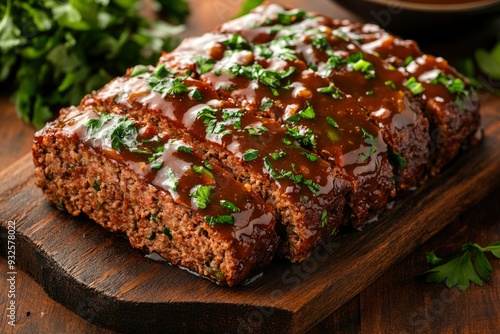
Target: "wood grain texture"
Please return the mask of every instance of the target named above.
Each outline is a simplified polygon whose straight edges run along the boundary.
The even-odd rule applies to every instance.
[[[424,260],[426,255],[433,249],[439,257],[449,257],[456,253],[465,242],[476,242],[483,247],[500,239],[500,187],[490,194],[478,205],[469,210],[422,247],[396,266],[392,266],[384,276],[386,280],[379,280],[361,293],[362,332],[390,333],[497,333],[500,328],[500,260],[488,255],[494,271],[489,282],[485,282],[482,287],[473,285],[464,293],[456,289],[447,289],[443,283],[439,285],[426,283],[424,278],[419,274],[429,269]]]
[[[74,218],[50,206],[46,203],[40,190],[33,186],[33,168],[30,155],[24,157],[1,174],[0,199],[1,224],[4,238],[7,220],[17,220],[18,265],[43,286],[48,295],[82,316],[101,326],[124,332],[159,332],[167,328],[176,332],[191,332],[199,328],[220,332],[281,332],[300,333],[318,323],[371,284],[392,265],[406,256],[466,210],[477,203],[500,184],[500,114],[486,111],[483,115],[486,138],[478,147],[466,153],[442,175],[429,181],[426,186],[397,201],[393,208],[381,214],[378,222],[368,226],[362,231],[340,236],[320,246],[313,257],[298,265],[276,262],[269,267],[262,278],[250,285],[234,289],[223,288],[173,267],[146,259],[138,251],[132,250],[124,239],[106,232],[86,218]],[[87,301],[93,308],[82,311],[81,300]]]

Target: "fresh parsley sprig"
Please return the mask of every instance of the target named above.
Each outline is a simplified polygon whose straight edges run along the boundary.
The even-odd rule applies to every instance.
[[[466,291],[469,287],[471,282],[482,287],[482,281],[488,281],[493,270],[491,265],[484,253],[491,252],[496,258],[500,258],[500,241],[491,244],[484,248],[475,243],[470,242],[463,245],[460,252],[456,255],[448,259],[442,259],[437,257],[433,251],[426,256],[427,261],[433,268],[425,272],[427,276],[426,281],[440,284],[443,280],[448,288],[456,286],[462,291]],[[472,262],[472,256],[475,262]]]
[[[20,1],[8,0],[0,2],[0,82],[1,88],[12,90],[17,112],[23,119],[39,128],[55,115],[62,106],[77,105],[84,95],[101,87],[115,76],[124,74],[126,69],[137,64],[151,64],[156,62],[162,50],[171,50],[177,42],[171,37],[183,31],[182,26],[170,24],[160,20],[151,20],[141,17],[138,8],[143,2],[139,0],[102,1],[38,0],[30,0]],[[177,24],[183,21],[189,11],[186,1],[155,0],[151,2],[151,7],[155,13],[167,18],[172,24]]]

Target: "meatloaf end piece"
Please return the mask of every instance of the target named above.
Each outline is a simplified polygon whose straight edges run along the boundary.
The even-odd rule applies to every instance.
[[[223,285],[233,286],[240,284],[272,259],[279,242],[275,229],[275,218],[270,207],[221,168],[209,164],[195,154],[190,144],[180,140],[173,140],[158,134],[151,125],[134,121],[126,116],[103,114],[99,115],[90,109],[79,109],[74,107],[62,111],[61,116],[36,134],[33,147],[33,155],[36,168],[36,185],[42,189],[50,202],[66,210],[73,215],[85,214],[110,231],[125,233],[132,246],[147,252],[156,252],[172,264],[181,266]]]

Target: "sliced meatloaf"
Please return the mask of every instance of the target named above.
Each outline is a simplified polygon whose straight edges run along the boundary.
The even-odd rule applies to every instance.
[[[293,143],[293,138],[287,135],[286,131],[273,121],[253,115],[240,108],[235,108],[231,103],[213,99],[215,92],[211,87],[201,82],[190,78],[173,76],[173,70],[160,66],[152,72],[148,71],[132,77],[117,78],[95,94],[87,96],[81,104],[99,110],[111,110],[111,112],[125,112],[132,117],[153,124],[159,131],[177,138],[184,138],[192,142],[195,151],[207,160],[224,167],[231,172],[235,179],[263,197],[274,209],[282,224],[277,228],[284,240],[281,249],[283,255],[293,261],[299,261],[309,256],[319,242],[338,230],[339,225],[343,222],[345,198],[350,186],[340,172],[324,160]],[[186,86],[185,92],[159,91],[150,85],[161,75],[165,84],[175,81]]]
[[[212,165],[196,154],[190,143],[160,134],[149,124],[134,121],[126,116],[103,113],[97,114],[90,108],[83,109],[71,108],[62,112],[60,117],[35,135],[33,154],[36,167],[36,183],[44,192],[49,201],[75,215],[84,213],[108,230],[125,233],[133,247],[157,253],[167,260],[213,280],[222,285],[235,286],[272,259],[279,242],[275,227],[275,218],[270,207],[251,191],[247,190],[241,183],[235,182],[230,174],[216,165]]]
[[[337,29],[332,29],[333,23],[330,19],[295,9],[289,10],[278,5],[272,5],[258,9],[254,15],[259,16],[259,23],[248,27],[248,18],[242,18],[223,24],[219,29],[222,33],[239,35],[240,44],[248,43],[255,54],[256,63],[261,58],[287,57],[295,63],[299,60],[303,61],[312,72],[309,77],[321,76],[328,79],[338,89],[351,97],[360,105],[372,123],[379,127],[383,137],[390,149],[390,157],[393,164],[397,188],[404,190],[415,186],[423,181],[428,162],[430,138],[427,119],[423,115],[419,104],[403,83],[405,78],[403,74],[393,69],[387,69],[385,63],[375,56],[364,52],[357,42],[352,40],[344,33]],[[199,48],[207,48],[194,41],[186,40],[178,49],[185,50],[190,48],[182,45],[190,44]],[[228,42],[221,42],[227,47],[233,46]]]
[[[376,25],[353,23],[346,21],[336,21],[334,25],[350,37],[357,40],[365,51],[379,57],[390,66],[397,68],[405,77],[404,84],[415,92],[424,112],[430,123],[430,129],[431,141],[430,145],[431,161],[431,174],[436,174],[456,157],[462,148],[469,146],[480,124],[479,105],[478,97],[473,88],[469,85],[468,81],[443,59],[424,54],[413,40],[405,40],[390,34]]]
[[[293,262],[302,261],[312,254],[316,246],[338,231],[341,225],[361,227],[387,205],[397,192],[414,188],[452,161],[461,149],[469,144],[479,125],[479,104],[476,95],[463,78],[442,59],[423,54],[415,43],[391,35],[376,26],[332,20],[321,15],[272,4],[259,7],[249,14],[226,23],[209,33],[185,39],[173,52],[163,54],[156,66],[139,65],[84,98],[78,107],[63,109],[59,118],[36,135],[33,149],[37,182],[50,201],[74,214],[84,213],[108,229],[125,233],[134,247],[158,253],[172,263],[180,265],[222,284],[236,285],[269,261],[275,252]]]

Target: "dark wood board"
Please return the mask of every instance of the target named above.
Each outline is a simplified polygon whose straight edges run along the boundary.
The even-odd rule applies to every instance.
[[[364,230],[337,237],[320,246],[313,257],[298,265],[276,262],[269,267],[261,278],[247,286],[230,289],[221,287],[174,267],[147,259],[138,251],[131,249],[125,239],[111,234],[85,218],[74,218],[47,204],[40,190],[34,187],[32,158],[27,155],[0,174],[0,209],[2,245],[6,240],[8,220],[16,220],[16,265],[30,274],[46,290],[47,294],[86,319],[101,326],[123,332],[190,332],[197,331],[225,333],[245,332],[281,332],[300,333],[318,323],[377,279],[392,265],[406,256],[466,210],[500,185],[500,114],[492,108],[482,115],[486,138],[479,146],[461,156],[450,168],[417,191],[397,200],[394,206],[380,215],[377,222],[369,225]]]

